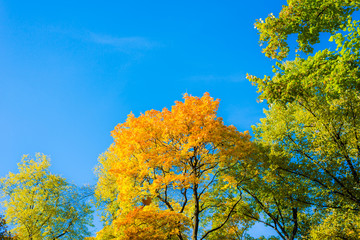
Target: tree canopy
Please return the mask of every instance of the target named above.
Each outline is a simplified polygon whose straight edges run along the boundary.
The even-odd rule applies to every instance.
[[[263,51],[267,57],[283,60],[289,53],[289,47],[287,41],[288,36],[295,33],[297,36],[298,50],[308,53],[313,53],[312,45],[320,42],[320,33],[325,32],[333,34],[338,30],[345,28],[348,20],[351,20],[351,14],[359,8],[360,1],[356,0],[287,0],[288,5],[283,7],[278,17],[271,13],[265,20],[259,19],[256,21],[255,26],[259,31],[260,35],[260,46],[265,45]]]
[[[336,43],[336,50],[325,49],[304,58],[298,56],[294,59],[276,63],[273,77],[266,76],[262,78],[247,76],[258,88],[261,100],[265,100],[270,105],[265,117],[254,129],[256,143],[270,149],[272,155],[277,156],[266,160],[273,173],[281,177],[292,176],[292,184],[298,190],[292,193],[292,197],[296,202],[322,213],[321,218],[312,212],[307,213],[314,222],[311,228],[305,235],[313,239],[358,239],[359,235],[358,215],[360,208],[359,175],[360,171],[359,118],[360,103],[359,40],[359,21],[352,20],[351,13],[359,9],[359,1],[288,1],[288,6],[284,6],[277,19],[271,14],[264,23],[260,20],[255,24],[260,32],[260,41],[267,45],[264,51],[267,56],[281,60],[287,56],[289,49],[286,42],[287,36],[296,32],[300,51],[311,53],[313,44],[318,43],[320,32],[328,32],[332,34],[330,40]]]
[[[88,228],[92,223],[92,211],[90,206],[84,198],[89,191],[88,189],[81,189],[67,182],[64,178],[50,173],[49,170],[50,162],[48,157],[41,154],[37,154],[35,160],[25,155],[18,165],[19,169],[19,173],[15,174],[11,173],[0,180],[2,196],[4,199],[2,203],[5,210],[5,218],[8,223],[14,226],[12,231],[16,233],[17,239],[82,239],[90,234]]]
[[[232,126],[225,126],[221,118],[216,116],[219,100],[215,100],[207,94],[200,98],[184,95],[184,102],[178,102],[169,110],[165,108],[161,112],[154,110],[148,111],[138,117],[130,114],[126,122],[118,125],[112,133],[114,142],[105,154],[107,161],[111,162],[111,168],[106,167],[115,178],[117,191],[116,201],[120,203],[113,223],[116,227],[118,239],[154,239],[154,235],[158,239],[186,239],[191,235],[192,239],[204,239],[224,227],[234,213],[234,209],[241,204],[242,197],[233,191],[231,187],[224,185],[222,190],[216,187],[217,183],[231,182],[224,174],[225,170],[244,158],[251,153],[253,147],[248,133],[240,133]],[[99,183],[103,184],[101,174]]]

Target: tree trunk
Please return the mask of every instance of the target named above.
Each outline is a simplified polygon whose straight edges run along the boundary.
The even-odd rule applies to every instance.
[[[193,195],[195,202],[194,210],[193,221],[193,229],[192,240],[197,240],[198,238],[199,219],[199,202],[198,189],[198,185],[196,184],[194,184],[193,191]]]

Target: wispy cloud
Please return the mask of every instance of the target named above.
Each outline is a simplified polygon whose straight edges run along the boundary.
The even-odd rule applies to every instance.
[[[115,50],[120,51],[127,53],[141,52],[142,51],[150,50],[157,47],[161,47],[162,44],[144,37],[138,36],[131,36],[121,37],[109,34],[96,33],[88,30],[70,29],[64,29],[54,26],[48,26],[47,31],[63,35],[71,38],[75,40],[78,40],[99,45],[106,46]]]
[[[234,75],[227,75],[223,76],[219,75],[215,75],[209,74],[211,75],[198,75],[189,77],[188,80],[195,81],[203,81],[210,82],[217,81],[236,82],[247,81],[245,77],[245,75],[236,74]]]
[[[89,35],[89,39],[88,40],[94,43],[108,46],[113,47],[121,51],[127,52],[137,50],[148,50],[153,48],[157,46],[158,44],[143,37],[116,37],[108,35],[98,34],[94,33],[90,33]]]

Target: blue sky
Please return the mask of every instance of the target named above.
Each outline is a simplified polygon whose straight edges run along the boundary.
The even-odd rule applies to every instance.
[[[264,56],[258,44],[258,35],[253,25],[256,19],[265,17],[272,12],[277,15],[285,1],[280,0],[236,1],[91,1],[50,1],[0,0],[0,139],[1,163],[0,176],[4,176],[10,171],[15,172],[22,155],[40,152],[50,156],[52,160],[52,171],[79,185],[97,183],[93,171],[99,155],[107,149],[112,142],[110,131],[119,123],[123,122],[131,111],[136,115],[147,110],[170,107],[186,93],[196,96],[201,96],[208,91],[212,97],[221,99],[218,115],[224,118],[225,124],[233,124],[241,131],[248,130],[263,117],[263,109],[267,106],[256,102],[256,88],[245,79],[246,73],[261,76],[272,73],[271,66],[275,63]]]

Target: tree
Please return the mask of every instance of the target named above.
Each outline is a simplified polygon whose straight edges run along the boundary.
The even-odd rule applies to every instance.
[[[234,179],[237,189],[247,204],[245,208],[237,208],[237,215],[262,224],[267,227],[273,228],[277,234],[276,236],[271,236],[272,238],[287,240],[297,239],[307,233],[311,225],[317,223],[315,218],[311,218],[313,212],[310,206],[296,200],[300,197],[301,200],[308,200],[309,196],[305,193],[309,190],[307,186],[300,178],[295,179],[289,174],[285,174],[276,170],[272,164],[276,161],[287,161],[287,159],[273,154],[267,149],[258,145],[256,151],[241,164],[238,164],[232,168],[228,169],[226,173]],[[299,197],[299,192],[302,193]]]
[[[282,154],[288,156],[289,162],[277,163],[279,168],[313,183],[315,190],[328,198],[328,202],[332,199],[330,206],[360,209],[359,174],[359,112],[360,106],[359,95],[360,85],[358,69],[350,64],[344,56],[337,56],[325,50],[306,60],[297,59],[293,62],[288,62],[282,65],[284,72],[278,74],[270,81],[264,80],[259,84],[259,88],[264,90],[262,97],[266,98],[272,105],[265,119],[256,127],[257,137],[265,144],[277,143],[281,148]],[[312,204],[320,205],[325,203],[323,198],[315,198],[318,194],[314,194]]]
[[[293,34],[297,34],[298,50],[308,53],[312,53],[313,51],[312,45],[319,42],[319,37],[321,32],[328,32],[334,34],[336,31],[345,27],[353,12],[359,9],[359,0],[288,0],[288,5],[283,7],[277,19],[272,13],[264,20],[260,19],[256,21],[255,26],[259,31],[260,35],[260,44],[261,46],[265,44],[266,46],[263,50],[266,56],[280,60],[284,59],[289,54],[289,48],[286,41],[289,35]]]
[[[200,98],[184,95],[185,102],[177,102],[170,111],[165,108],[161,111],[151,110],[137,117],[130,113],[125,123],[117,125],[112,133],[115,141],[104,155],[106,160],[102,160],[103,169],[107,169],[116,180],[116,200],[120,203],[113,222],[98,233],[97,238],[102,239],[112,238],[123,239],[155,239],[182,239],[186,239],[191,236],[193,240],[209,238],[214,234],[227,226],[235,215],[235,209],[243,204],[242,198],[224,174],[225,170],[236,164],[250,154],[253,148],[248,133],[239,133],[234,126],[225,126],[221,118],[216,116],[219,100],[215,100],[206,93]],[[111,163],[111,167],[105,166],[106,162]],[[225,184],[221,189],[217,183]],[[100,174],[100,188],[105,181],[101,181]]]
[[[3,205],[5,209],[5,220],[16,228],[12,229],[17,235],[18,239],[83,239],[83,237],[89,235],[88,226],[91,226],[92,212],[90,206],[86,201],[86,196],[89,189],[85,188],[81,189],[67,182],[64,178],[50,173],[48,169],[50,165],[49,158],[41,154],[36,154],[35,160],[25,155],[18,165],[19,169],[19,173],[15,174],[11,173],[0,180],[2,196],[4,198]]]
[[[314,211],[311,218],[316,222],[306,234],[313,239],[357,239],[360,231],[358,220],[360,208],[360,128],[360,73],[359,68],[360,32],[359,21],[351,20],[351,13],[359,9],[360,1],[335,1],[288,1],[289,6],[284,6],[278,19],[272,15],[263,22],[259,20],[256,25],[260,32],[260,41],[268,46],[264,50],[266,55],[280,60],[286,57],[289,50],[285,41],[289,34],[298,33],[299,48],[306,53],[312,53],[311,45],[319,41],[319,33],[329,31],[332,35],[330,40],[335,42],[337,46],[336,50],[325,49],[304,59],[297,56],[294,61],[277,62],[273,77],[258,78],[254,76],[247,76],[257,86],[261,100],[266,100],[269,105],[265,118],[254,128],[256,143],[272,150],[271,154],[278,157],[265,160],[272,172],[282,177],[293,177],[292,185],[300,190],[291,193],[296,202],[310,206]]]

